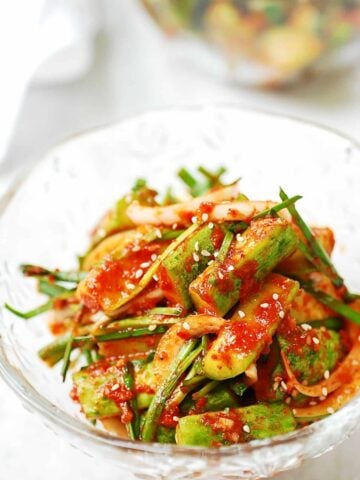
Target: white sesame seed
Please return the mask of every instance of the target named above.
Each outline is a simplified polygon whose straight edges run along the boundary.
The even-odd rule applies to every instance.
[[[274,300],[278,300],[279,299],[279,295],[276,293],[275,292],[272,296],[272,297]]]
[[[207,265],[209,266],[210,265],[214,262],[214,260],[210,260]]]
[[[360,341],[360,334],[358,337],[358,341]]]
[[[176,230],[178,226],[178,224],[176,223],[172,225],[172,230]]]
[[[196,224],[197,222],[197,217],[195,216],[193,216],[191,220],[193,224]]]
[[[142,269],[138,269],[135,273],[135,278],[137,279],[141,278],[143,274],[143,270]]]
[[[353,366],[358,366],[359,365],[359,361],[355,359],[353,359],[351,363],[352,363]]]
[[[199,243],[197,240],[195,243],[195,250],[198,251],[199,251]]]
[[[173,416],[173,421],[178,422],[179,421],[179,417],[175,416]]]
[[[327,369],[324,373],[324,379],[329,379],[330,375],[329,369],[328,371]]]
[[[212,229],[214,228],[214,226],[213,222],[210,222],[208,225],[209,228]]]
[[[132,247],[132,251],[135,252],[136,252],[140,251],[140,247],[139,245],[135,245]]]
[[[201,251],[201,255],[207,257],[211,256],[211,253],[208,251],[204,249]]]
[[[269,303],[264,303],[260,304],[260,307],[265,309],[269,307]]]
[[[282,320],[285,316],[285,312],[281,310],[279,313],[279,316]]]
[[[348,395],[351,393],[351,390],[347,388],[347,389],[344,390],[344,393]]]
[[[230,265],[227,269],[228,272],[230,272],[234,270],[234,266],[232,265]]]
[[[207,213],[203,213],[202,216],[202,221],[205,222],[209,219],[209,215]]]
[[[321,401],[323,401],[327,398],[324,396],[320,396],[319,399]]]
[[[312,340],[315,345],[319,345],[320,341],[317,337],[312,337]]]
[[[219,254],[219,252],[220,251],[216,250],[213,255],[214,255],[214,259],[215,257],[216,259]]]
[[[151,260],[154,262],[157,258],[157,255],[156,254],[152,254],[151,256]]]
[[[312,329],[312,326],[306,323],[304,323],[300,325],[301,327],[304,331],[308,331]]]
[[[315,401],[310,401],[309,404],[311,406],[316,406],[317,404],[317,402]]]
[[[329,414],[334,414],[335,412],[334,408],[330,407],[329,408],[328,406],[327,411]]]
[[[135,234],[135,238],[137,239],[141,239],[143,235],[141,234],[143,233],[138,232],[136,233]]]
[[[182,325],[185,330],[190,330],[190,328],[191,328],[189,323],[185,321]]]
[[[280,383],[281,388],[285,391],[287,391],[287,387],[286,383],[282,380]]]
[[[291,402],[291,397],[287,397],[285,400],[286,405],[287,404],[290,404]]]
[[[239,233],[237,234],[236,235],[236,239],[238,242],[242,242],[244,241],[244,237]]]
[[[148,330],[150,331],[154,331],[156,329],[156,325],[154,324],[152,324],[148,326]]]
[[[250,429],[249,425],[245,424],[242,428],[245,433],[250,433]]]
[[[241,310],[240,311],[239,309],[238,314],[240,317],[240,318],[244,318],[245,316],[245,312]]]
[[[128,283],[127,286],[127,288],[131,290],[135,289],[135,285],[131,283]]]
[[[219,280],[220,278],[222,280],[224,277],[223,273],[220,271],[218,273]]]
[[[153,278],[156,282],[157,281],[159,280],[158,276],[155,274],[154,273]]]
[[[194,252],[193,254],[193,258],[195,262],[199,262],[200,258],[198,254]]]
[[[279,382],[274,382],[273,386],[273,390],[276,391],[277,390],[279,386]]]
[[[162,238],[162,231],[161,233],[160,229],[157,228],[155,231],[155,233],[157,237],[158,238]]]
[[[150,266],[150,262],[144,262],[140,264],[140,267],[143,268],[148,268]]]
[[[328,395],[328,391],[326,387],[323,387],[321,391],[323,396],[326,397]]]
[[[116,390],[121,386],[117,383],[115,384],[111,387],[111,391],[115,391]]]
[[[297,414],[297,410],[295,409],[292,410],[292,411],[295,416]]]
[[[340,404],[343,398],[343,395],[338,395],[336,401],[337,399],[337,403]]]

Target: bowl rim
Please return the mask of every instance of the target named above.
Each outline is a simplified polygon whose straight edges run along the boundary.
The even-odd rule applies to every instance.
[[[318,428],[331,422],[332,415],[295,431],[287,434],[262,440],[255,440],[248,443],[209,448],[205,447],[186,447],[173,444],[163,444],[155,442],[143,443],[145,442],[122,439],[105,431],[100,430],[68,414],[40,394],[29,382],[21,372],[8,361],[6,352],[9,347],[5,337],[1,334],[2,324],[3,304],[0,310],[0,377],[23,402],[23,406],[39,413],[57,427],[61,429],[89,440],[94,444],[141,453],[146,452],[150,453],[208,457],[230,457],[239,453],[248,454],[254,451],[271,446],[282,445],[308,437],[314,434]],[[315,130],[325,132],[348,142],[350,147],[360,153],[360,141],[336,128],[314,121],[304,119],[298,116],[284,114],[265,109],[257,108],[234,102],[210,102],[193,105],[160,107],[142,110],[119,120],[106,123],[102,125],[80,131],[62,140],[42,154],[42,158],[29,168],[25,170],[24,174],[14,180],[9,190],[0,200],[0,225],[3,215],[11,204],[16,192],[29,177],[46,162],[53,152],[70,143],[129,123],[138,121],[145,117],[150,117],[154,114],[183,113],[200,113],[207,110],[230,110],[272,118],[287,120],[295,124],[310,127]],[[337,416],[360,405],[360,396],[357,396],[333,415]],[[342,437],[337,444],[347,437]],[[324,451],[334,446],[325,448]]]

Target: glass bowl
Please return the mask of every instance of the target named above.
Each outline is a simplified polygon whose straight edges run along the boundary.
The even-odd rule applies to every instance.
[[[335,263],[353,291],[360,291],[360,234],[358,182],[360,175],[360,148],[354,141],[336,132],[294,119],[228,106],[209,106],[193,108],[155,111],[73,138],[53,149],[22,183],[9,203],[0,221],[1,280],[0,297],[23,310],[41,303],[41,295],[35,292],[33,282],[19,275],[18,264],[25,262],[39,263],[51,267],[71,268],[77,264],[76,255],[85,251],[89,232],[99,217],[139,176],[149,178],[153,185],[162,188],[172,181],[179,166],[194,167],[202,163],[211,169],[222,164],[229,168],[229,178],[241,176],[243,190],[253,198],[277,198],[279,184],[291,194],[302,194],[301,210],[311,223],[331,226],[336,233]],[[51,339],[46,324],[46,316],[25,322],[1,310],[0,374],[22,400],[25,407],[38,414],[44,423],[67,438],[71,444],[101,460],[106,459],[144,479],[180,479],[263,478],[298,465],[305,459],[320,455],[346,438],[355,428],[360,418],[360,398],[356,398],[344,408],[328,418],[285,436],[228,447],[208,449],[179,447],[175,445],[146,444],[119,439],[87,422],[69,397],[70,383],[61,383],[59,370],[48,369],[36,356],[37,349]]]
[[[175,55],[181,55],[190,58],[196,66],[202,65],[209,71],[231,74],[232,78],[246,84],[270,87],[276,87],[291,83],[301,78],[308,78],[310,72],[322,72],[357,65],[360,57],[360,0],[180,0],[141,0],[147,10],[171,40]]]

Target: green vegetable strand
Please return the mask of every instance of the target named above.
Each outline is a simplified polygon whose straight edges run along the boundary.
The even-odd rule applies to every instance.
[[[128,402],[129,406],[132,411],[133,415],[133,419],[130,423],[126,424],[126,428],[130,439],[135,440],[139,439],[140,433],[140,416],[137,403],[135,392],[135,385],[133,367],[130,362],[123,368],[123,380],[125,387],[129,390],[133,392],[133,398]]]
[[[61,373],[63,382],[65,382],[66,377],[67,373],[70,363],[70,358],[73,347],[73,342],[74,338],[72,334],[68,338],[64,354],[63,363]]]
[[[259,213],[253,217],[253,220],[261,218],[268,216],[274,216],[280,211],[292,205],[302,198],[302,196],[298,195],[295,196],[290,198],[280,203],[275,206],[265,210]]]
[[[231,244],[234,237],[233,233],[229,231],[227,231],[223,240],[222,244],[220,248],[219,253],[216,259],[219,262],[223,262],[225,259],[229,250]]]
[[[5,302],[4,306],[6,309],[14,314],[19,317],[26,320],[32,318],[45,312],[50,310],[53,306],[53,302],[54,301],[50,300],[45,303],[31,310],[26,312],[22,312],[18,310],[6,303]]]

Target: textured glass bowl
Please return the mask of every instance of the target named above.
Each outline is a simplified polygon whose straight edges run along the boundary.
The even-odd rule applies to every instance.
[[[202,66],[210,72],[228,76],[244,84],[272,87],[278,87],[309,76],[309,73],[323,73],[358,64],[360,57],[360,0],[179,0],[141,0],[155,21],[171,40],[172,51],[174,55],[188,58],[196,67]]]
[[[360,150],[354,141],[333,131],[293,119],[227,106],[207,107],[156,111],[73,138],[52,150],[24,181],[9,203],[0,221],[1,283],[0,298],[24,310],[41,303],[43,299],[34,290],[32,280],[22,278],[17,267],[22,262],[40,263],[46,266],[70,268],[76,265],[76,255],[85,251],[89,231],[100,216],[140,176],[148,179],[156,187],[164,187],[173,181],[176,170],[183,165],[190,168],[202,164],[211,169],[223,163],[230,170],[229,178],[242,177],[242,189],[252,198],[277,198],[279,184],[290,194],[304,194],[300,209],[311,223],[332,226],[338,239],[333,258],[352,290],[360,291],[360,197],[358,193],[358,181],[360,177]],[[37,413],[50,428],[68,438],[70,443],[96,458],[112,460],[121,468],[134,472],[139,478],[204,479],[238,478],[247,479],[263,478],[298,465],[305,459],[320,455],[346,438],[356,426],[360,418],[360,398],[355,399],[343,409],[323,420],[286,436],[229,447],[209,449],[184,448],[171,445],[144,444],[119,439],[89,424],[79,412],[79,407],[69,399],[70,381],[62,385],[58,369],[50,370],[37,359],[36,350],[50,339],[46,326],[46,316],[25,322],[1,310],[0,374],[22,400],[25,407]]]

